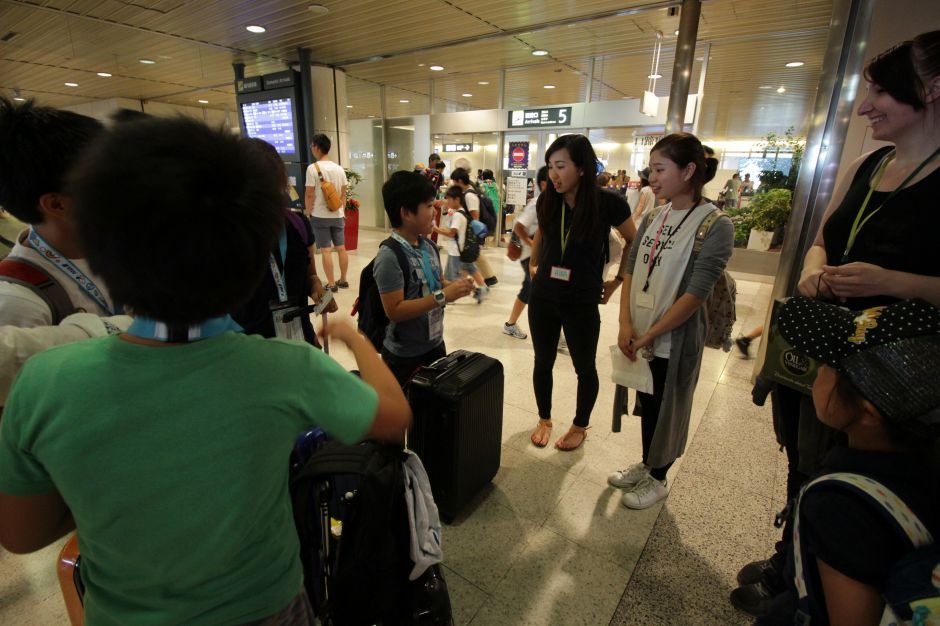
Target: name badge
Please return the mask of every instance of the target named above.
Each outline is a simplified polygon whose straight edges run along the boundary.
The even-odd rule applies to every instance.
[[[570,269],[558,266],[552,266],[551,268],[550,277],[553,279],[569,282],[571,279],[571,271]]]
[[[301,325],[300,307],[289,304],[279,304],[272,304],[271,308],[274,324],[275,333],[277,338],[293,340],[304,341],[303,329]],[[287,322],[284,318],[288,318]]]
[[[436,308],[428,313],[429,331],[429,341],[439,341],[443,339],[443,324],[444,310],[437,306]]]
[[[637,306],[643,308],[649,309],[653,309],[655,301],[653,294],[641,291],[637,295],[636,300]]]

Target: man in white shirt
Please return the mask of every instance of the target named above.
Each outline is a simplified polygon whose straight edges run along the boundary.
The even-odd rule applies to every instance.
[[[32,101],[18,105],[6,99],[0,99],[0,204],[12,215],[30,226],[18,236],[9,256],[0,265],[0,325],[31,327],[57,324],[67,315],[80,310],[105,317],[118,313],[103,282],[89,267],[78,239],[71,197],[64,191],[66,176],[81,153],[104,129],[101,123],[92,118],[67,111],[35,106]]]
[[[458,186],[464,191],[466,204],[470,215],[476,220],[480,220],[480,199],[470,182],[469,172],[462,168],[457,168],[452,172],[451,177],[453,183]],[[476,263],[487,285],[492,286],[498,283],[498,279],[482,252]],[[489,233],[492,235],[498,235],[498,233]]]
[[[334,292],[341,288],[349,288],[347,279],[348,261],[344,237],[346,196],[348,188],[348,180],[342,166],[330,160],[328,156],[331,146],[331,140],[325,134],[315,134],[311,142],[311,149],[315,162],[307,167],[305,187],[305,213],[309,218],[314,232],[316,246],[321,251],[324,270],[327,280],[327,288]],[[321,185],[321,179],[330,182],[340,195],[340,207],[335,211],[330,209]],[[340,266],[340,279],[334,283],[334,268],[331,254],[335,246]]]
[[[514,222],[513,233],[522,243],[522,250],[519,261],[523,269],[523,285],[515,301],[508,320],[504,325],[503,333],[523,340],[528,336],[518,327],[517,323],[528,302],[531,289],[530,261],[532,240],[538,228],[537,211],[536,207],[538,197],[545,189],[548,183],[547,166],[543,166],[537,171],[536,182],[538,191],[519,213]]]

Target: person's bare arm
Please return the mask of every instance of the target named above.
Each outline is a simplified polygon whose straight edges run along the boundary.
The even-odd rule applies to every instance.
[[[884,611],[884,601],[878,590],[849,577],[836,570],[818,558],[816,561],[821,581],[830,622],[832,626],[878,625],[881,619]]]
[[[9,551],[18,554],[30,553],[47,546],[76,528],[75,523],[69,510],[58,491],[45,494],[26,496],[17,496],[0,494],[0,544]]]
[[[519,239],[522,242],[526,245],[532,247],[533,239],[528,234],[524,225],[520,223],[516,223],[513,228],[513,232]]]
[[[625,240],[619,268],[615,278],[605,282],[603,286],[603,296],[600,303],[605,305],[620,286],[624,276],[624,270],[628,262],[628,252],[636,235],[636,226],[630,217],[618,226],[617,230]]]
[[[536,275],[538,267],[541,237],[541,231],[539,228],[536,232],[532,240],[531,249],[530,266],[529,264],[530,274],[534,279]]]
[[[404,289],[380,294],[384,310],[390,321],[401,322],[416,318],[428,312],[433,310],[439,306],[432,295],[410,300],[404,298]],[[471,293],[473,287],[471,279],[459,279],[448,283],[442,289],[446,302],[452,302]]]
[[[341,191],[341,202],[340,206],[342,210],[345,208],[347,203],[347,199],[348,185],[343,185]]]
[[[305,215],[309,217],[313,214],[313,210],[315,194],[315,188],[310,186],[305,187],[304,199]]]

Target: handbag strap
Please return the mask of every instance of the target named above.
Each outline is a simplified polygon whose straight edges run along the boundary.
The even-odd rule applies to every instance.
[[[317,171],[319,179],[321,183],[325,182],[324,178],[318,164],[315,161],[314,166]]]

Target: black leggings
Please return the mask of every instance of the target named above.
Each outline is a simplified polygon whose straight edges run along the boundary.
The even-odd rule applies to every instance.
[[[665,358],[656,357],[649,363],[653,379],[654,389],[654,394],[637,393],[641,406],[641,426],[643,454],[643,463],[648,465],[648,460],[663,398],[666,376],[669,360]],[[663,481],[673,462],[669,462],[666,466],[651,469],[650,475],[657,480]]]
[[[578,378],[575,425],[587,428],[599,389],[599,381],[596,366],[596,357],[600,326],[598,303],[582,302],[556,302],[531,294],[528,310],[529,325],[535,354],[533,377],[533,383],[540,419],[551,419],[553,379],[553,367],[555,362],[560,333],[563,327],[571,358]]]

